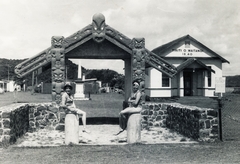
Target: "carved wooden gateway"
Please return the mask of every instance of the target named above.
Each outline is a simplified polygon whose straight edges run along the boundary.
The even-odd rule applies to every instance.
[[[65,58],[90,59],[120,59],[124,60],[125,66],[125,101],[131,93],[131,89],[126,89],[132,87],[132,81],[140,81],[142,92],[144,92],[145,82],[145,71],[146,65],[150,66],[169,76],[171,79],[176,73],[176,68],[172,65],[155,54],[145,48],[145,38],[136,38],[130,39],[106,24],[104,15],[100,14],[95,14],[92,19],[92,23],[81,30],[66,38],[57,36],[53,36],[51,41],[53,45],[35,56],[21,63],[15,67],[15,72],[19,77],[23,77],[39,68],[51,63],[52,71],[52,100],[58,105],[61,101],[61,94],[63,91],[63,87],[65,80]]]

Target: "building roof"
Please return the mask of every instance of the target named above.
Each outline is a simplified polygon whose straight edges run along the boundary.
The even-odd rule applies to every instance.
[[[170,49],[171,49],[178,44],[180,44],[178,43],[185,40],[189,40],[200,46],[201,48],[209,52],[213,55],[222,60],[223,63],[228,62],[226,63],[230,63],[230,62],[219,55],[215,52],[210,49],[195,39],[189,35],[184,35],[186,36],[181,37],[170,42],[156,48],[151,51],[153,52],[159,56],[162,57],[164,57],[163,54]]]
[[[202,66],[204,68],[214,73],[215,73],[215,71],[209,67],[207,66],[199,60],[195,58],[188,58],[187,60],[182,63],[182,64],[177,67],[177,70],[178,72],[182,71],[182,70],[195,62]]]

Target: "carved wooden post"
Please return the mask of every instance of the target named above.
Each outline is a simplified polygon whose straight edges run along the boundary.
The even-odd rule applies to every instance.
[[[132,83],[136,81],[140,84],[139,88],[142,94],[142,102],[146,101],[145,100],[145,58],[146,54],[145,45],[145,39],[143,38],[133,38],[132,43],[133,48],[132,51],[131,65],[132,65],[131,71],[132,75]],[[141,138],[141,116],[140,112],[138,113],[136,113],[130,114],[127,124],[127,142],[131,144],[133,143],[140,142]]]
[[[50,51],[52,68],[52,97],[53,105],[55,102],[58,106],[61,102],[61,95],[63,91],[64,84],[65,78],[65,54],[63,46],[64,37],[62,36],[53,36],[51,41],[52,45],[52,47]]]
[[[143,97],[143,101],[145,101],[145,59],[147,52],[146,54],[145,45],[145,39],[143,38],[133,38],[132,41],[133,46],[132,55],[132,78],[133,82],[136,81],[138,81],[140,84],[140,89],[142,93]]]

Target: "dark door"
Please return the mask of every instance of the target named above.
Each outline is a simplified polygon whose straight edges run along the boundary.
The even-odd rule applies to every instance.
[[[185,73],[184,71],[184,96],[192,96],[192,72],[190,72],[186,71]]]

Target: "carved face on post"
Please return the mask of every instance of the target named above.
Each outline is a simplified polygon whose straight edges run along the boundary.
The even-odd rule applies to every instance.
[[[145,39],[143,38],[133,38],[133,47],[136,49],[140,49],[145,48]]]
[[[53,36],[51,40],[52,48],[62,48],[63,46],[64,37],[62,36]]]
[[[100,14],[95,14],[93,17],[92,28],[92,32],[93,40],[99,43],[103,41],[105,38],[105,31],[106,33],[105,24],[105,19],[104,15],[103,15],[99,13]]]

